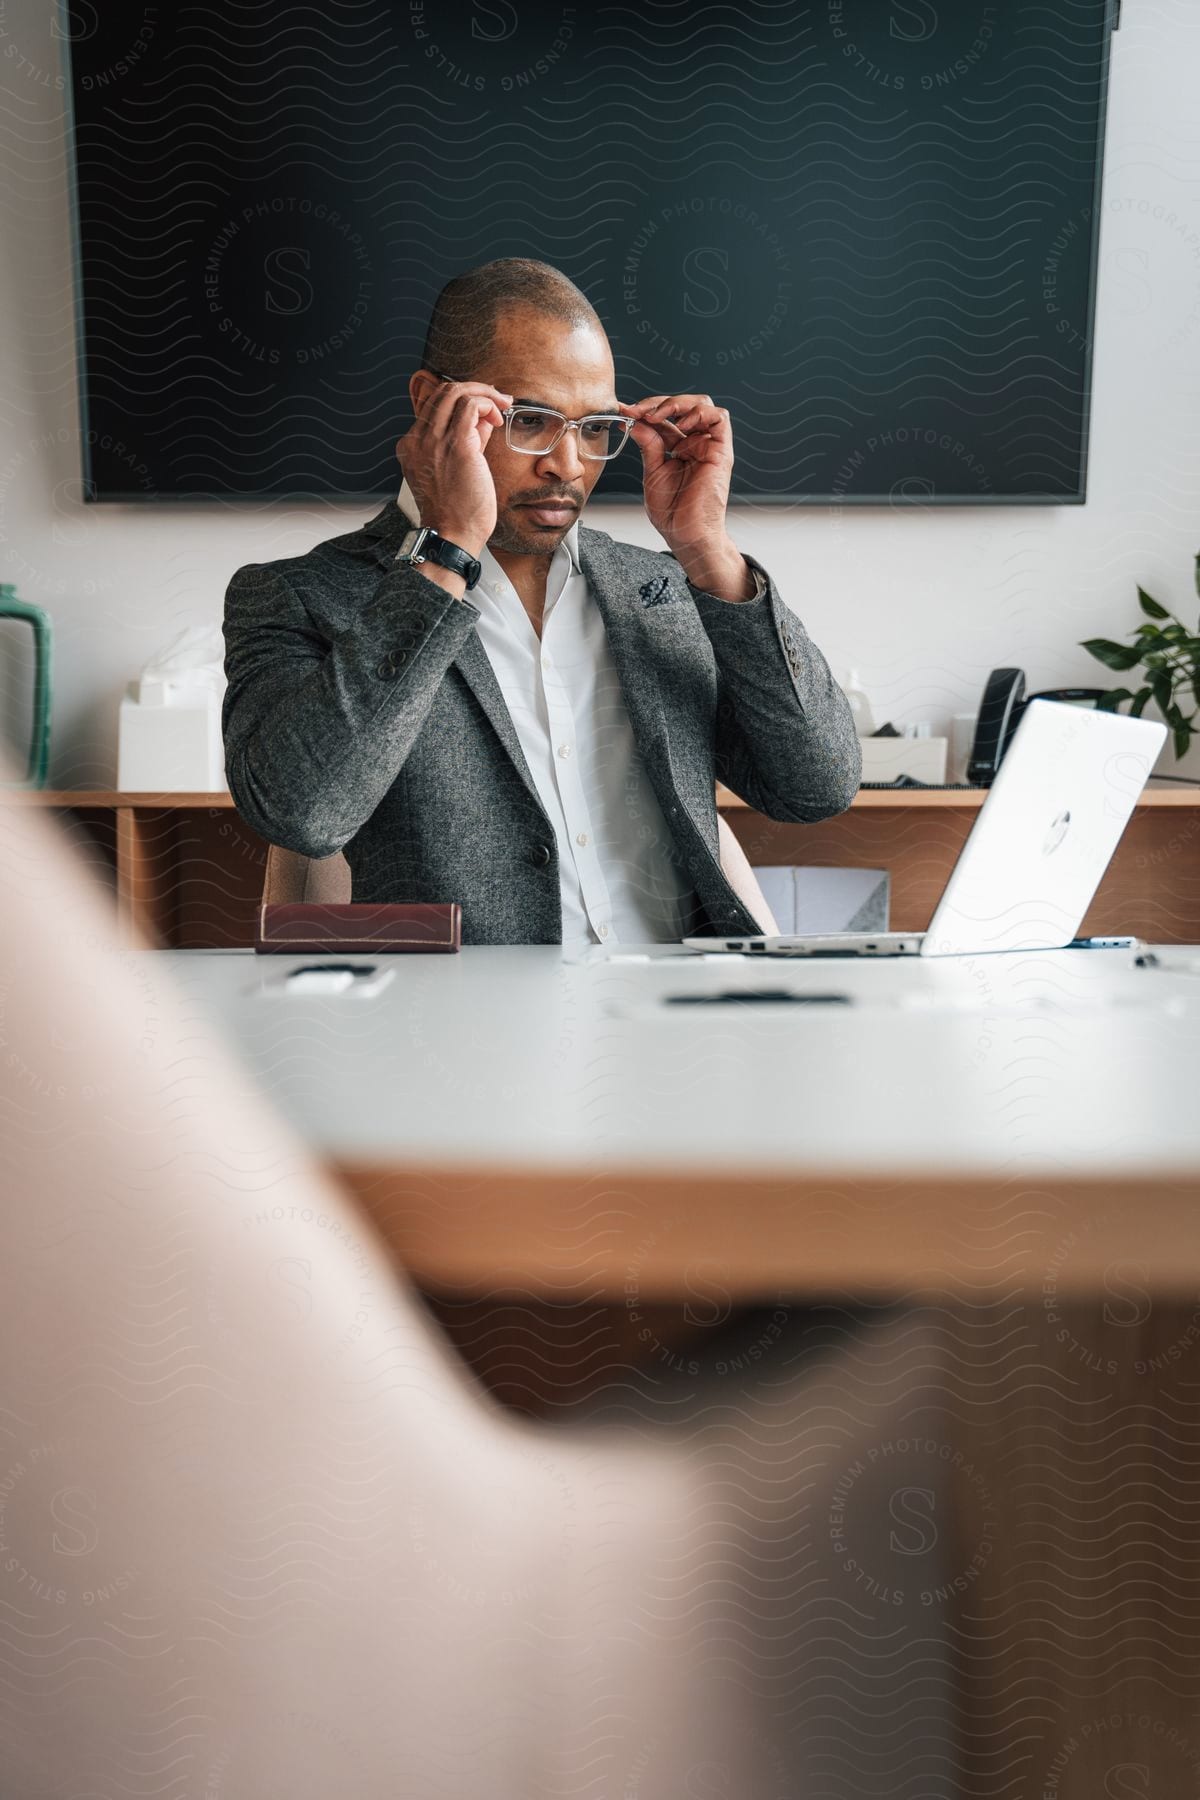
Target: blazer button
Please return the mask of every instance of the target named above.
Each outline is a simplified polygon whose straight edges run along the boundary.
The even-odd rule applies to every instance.
[[[537,844],[530,848],[528,855],[530,863],[537,867],[545,867],[550,864],[552,852],[546,844]]]
[[[390,655],[377,665],[376,674],[379,679],[386,680],[394,678],[397,673],[397,666]]]

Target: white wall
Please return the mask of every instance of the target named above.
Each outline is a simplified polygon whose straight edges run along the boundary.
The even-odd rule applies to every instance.
[[[1102,235],[1089,501],[1085,508],[738,510],[733,535],[765,563],[836,669],[857,664],[879,720],[932,716],[940,727],[952,713],[973,709],[990,666],[1016,661],[1035,687],[1110,680],[1076,644],[1087,635],[1123,636],[1136,621],[1137,582],[1194,623],[1193,557],[1200,546],[1200,0],[1126,0],[1114,61]],[[56,688],[51,777],[54,786],[110,786],[116,778],[116,706],[125,681],[156,648],[188,623],[220,620],[225,582],[238,564],[298,553],[370,515],[371,507],[268,505],[262,508],[82,506],[79,491],[79,452],[62,93],[50,0],[0,0],[0,577],[52,612],[56,633]],[[621,538],[658,542],[637,509],[599,509],[594,521]],[[10,650],[0,690],[12,736],[15,659]],[[1200,776],[1200,750],[1183,767]],[[1176,769],[1169,748],[1160,766]]]

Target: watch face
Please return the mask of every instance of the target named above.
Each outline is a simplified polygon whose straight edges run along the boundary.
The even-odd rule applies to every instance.
[[[416,528],[409,531],[402,540],[397,556],[397,560],[407,560],[412,558],[428,534],[427,528]]]

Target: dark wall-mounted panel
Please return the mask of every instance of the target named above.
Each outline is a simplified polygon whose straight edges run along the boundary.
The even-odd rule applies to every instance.
[[[434,296],[450,273],[499,255],[532,255],[562,267],[592,298],[612,336],[621,396],[700,389],[732,408],[737,440],[736,494],[770,501],[1073,502],[1084,497],[1096,254],[1111,0],[846,0],[566,5],[557,0],[325,0],[321,7],[273,8],[219,0],[174,8],[133,0],[119,7],[70,6],[61,13],[73,106],[80,325],[89,493],[94,499],[370,496],[394,489],[394,443],[409,421],[407,391]],[[638,491],[638,455],[632,448],[604,475],[597,497]]]

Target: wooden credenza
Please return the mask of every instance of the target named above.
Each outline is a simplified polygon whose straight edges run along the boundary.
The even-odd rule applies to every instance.
[[[10,802],[52,808],[111,881],[121,920],[173,948],[244,946],[252,941],[252,918],[263,884],[266,844],[237,814],[230,794],[12,789],[4,796]],[[765,818],[719,787],[718,804],[754,866],[789,865],[885,867],[891,874],[891,927],[905,931],[924,930],[985,796],[985,790],[862,790],[846,813],[812,825],[782,824]],[[1145,790],[1083,926],[1088,933],[1129,932],[1156,943],[1200,943],[1200,786],[1165,784]]]

